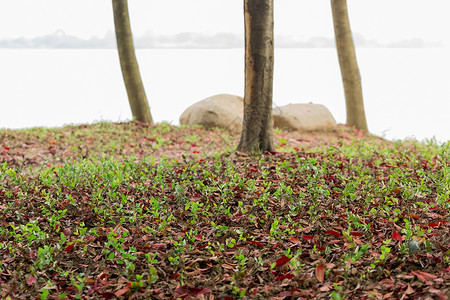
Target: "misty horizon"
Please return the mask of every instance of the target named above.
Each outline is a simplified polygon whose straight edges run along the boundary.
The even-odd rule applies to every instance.
[[[192,49],[231,49],[244,47],[244,39],[243,34],[239,34],[223,32],[212,34],[207,34],[192,32],[186,32],[169,35],[158,35],[150,31],[146,31],[142,36],[134,36],[134,42],[136,49],[162,49],[169,48]],[[0,39],[0,48],[20,49],[25,48],[52,49],[116,49],[116,44],[115,35],[113,31],[108,31],[102,38],[94,37],[83,39],[72,35],[68,35],[62,30],[58,30],[53,33],[32,38],[6,38]],[[353,37],[356,47],[367,48],[439,48],[447,46],[443,41],[439,41],[429,42],[419,38],[403,39],[396,41],[380,41],[376,39],[368,39],[359,33],[353,33]],[[334,37],[327,37],[319,36],[307,38],[287,35],[275,35],[275,48],[334,48],[335,44]]]

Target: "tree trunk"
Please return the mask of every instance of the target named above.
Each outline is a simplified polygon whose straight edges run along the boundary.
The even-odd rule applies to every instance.
[[[242,152],[265,151],[274,151],[273,134],[272,101],[273,79],[274,54],[273,33],[274,24],[273,13],[273,0],[244,0],[245,40],[245,84],[244,107],[244,114],[243,127],[239,144],[237,150]]]
[[[117,44],[119,54],[119,58],[123,77],[133,118],[144,123],[153,124],[153,121],[145,92],[140,73],[135,53],[131,29],[128,8],[127,0],[112,0]]]
[[[347,124],[361,130],[368,131],[367,123],[365,113],[362,93],[361,78],[357,62],[350,26],[348,15],[347,2],[346,0],[331,0],[332,13],[333,17],[336,45],[344,88],[346,102]]]

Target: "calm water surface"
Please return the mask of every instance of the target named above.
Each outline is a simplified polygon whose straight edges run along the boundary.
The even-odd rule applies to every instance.
[[[1,49],[0,54],[0,128],[19,128],[39,126],[59,126],[71,123],[86,123],[103,120],[120,121],[129,120],[131,116],[121,74],[116,50],[23,50]],[[370,132],[392,139],[414,137],[420,139],[436,137],[440,141],[450,140],[450,50],[446,48],[434,49],[359,49],[357,54],[363,82],[366,111]],[[178,119],[184,109],[195,102],[215,94],[228,93],[243,96],[244,84],[244,72],[243,49],[223,50],[158,50],[137,50],[139,63],[154,119],[178,124]],[[325,104],[339,123],[345,123],[345,101],[335,49],[277,49],[275,58],[274,105],[311,102]]]

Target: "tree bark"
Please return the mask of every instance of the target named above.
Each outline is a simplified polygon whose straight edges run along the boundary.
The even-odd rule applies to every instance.
[[[363,100],[360,72],[357,63],[354,45],[351,32],[348,14],[347,1],[345,0],[331,0],[332,13],[333,17],[336,45],[344,88],[346,102],[347,124],[361,130],[368,132]]]
[[[131,29],[127,0],[112,0],[117,45],[122,73],[133,117],[135,119],[139,121],[153,125],[153,121],[141,77],[135,53]]]
[[[273,0],[244,0],[245,42],[245,83],[244,106],[244,114],[243,127],[239,144],[237,150],[242,152],[265,151],[274,151],[273,136],[272,100],[273,82],[274,52],[273,36],[274,38]]]

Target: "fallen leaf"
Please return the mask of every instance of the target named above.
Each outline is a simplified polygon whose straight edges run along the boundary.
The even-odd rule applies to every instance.
[[[425,272],[418,270],[410,273],[416,276],[421,280],[426,283],[427,281],[428,283],[428,279],[437,278],[437,276],[436,275]]]
[[[290,237],[289,240],[293,243],[300,243],[300,240],[294,237]]]
[[[196,296],[201,295],[207,292],[210,292],[211,290],[204,288],[197,288],[186,286],[181,286],[183,287],[179,287],[174,291],[177,293],[181,295],[182,296]]]
[[[65,228],[63,232],[66,237],[70,236],[71,235],[71,231],[70,228]]]
[[[324,279],[325,274],[324,272],[324,268],[323,264],[319,264],[316,268],[315,273],[315,275],[318,281],[322,283]]]
[[[403,238],[398,232],[394,231],[393,234],[392,238],[396,241],[401,242],[403,241]]]
[[[414,289],[409,285],[411,284],[408,284],[408,286],[405,292],[407,295],[415,293]]]
[[[323,292],[327,292],[331,290],[333,288],[329,285],[331,284],[327,284],[323,286],[319,289],[319,290]]]
[[[407,216],[415,219],[419,219],[421,217],[419,216],[418,215],[414,213],[411,213],[405,216]]]
[[[277,248],[280,244],[278,241],[275,245],[274,243],[274,245],[271,249],[273,250]]]
[[[71,244],[65,248],[64,252],[67,252],[72,251],[75,245],[76,244]]]
[[[31,276],[26,280],[28,281],[26,281],[29,286],[30,286],[37,282],[37,278],[33,276]]]
[[[354,236],[363,236],[363,234],[359,232],[354,231],[350,233]]]
[[[289,262],[292,258],[289,258],[285,256],[284,256],[280,258],[276,261],[276,263],[275,267],[280,267],[284,265]]]
[[[436,289],[432,287],[431,287],[427,290],[430,292],[434,294],[437,294],[438,295],[442,293],[444,291],[442,291],[438,289]]]
[[[326,234],[330,234],[335,236],[340,237],[342,236],[342,234],[334,230],[329,230],[325,231]]]
[[[287,274],[279,276],[274,279],[276,281],[280,281],[286,279],[291,279],[295,276],[292,274]]]
[[[119,297],[125,294],[129,291],[130,291],[130,288],[126,287],[128,288],[124,288],[119,290],[114,293],[115,296],[118,297]]]
[[[257,245],[261,247],[261,248],[265,248],[264,247],[260,242],[254,241],[246,241],[249,243]]]
[[[222,264],[222,268],[230,270],[234,270],[234,266],[232,266],[228,264],[224,263],[226,264]]]

